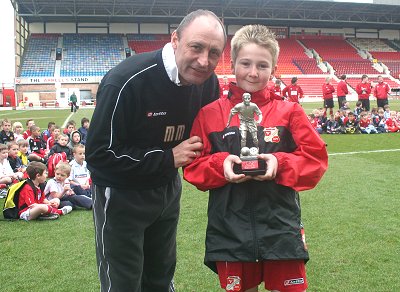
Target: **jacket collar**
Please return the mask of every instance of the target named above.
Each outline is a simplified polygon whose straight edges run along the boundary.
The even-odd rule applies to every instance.
[[[162,58],[165,69],[168,76],[170,80],[178,86],[182,86],[182,85],[179,79],[179,74],[177,65],[175,59],[175,54],[171,43],[168,43],[163,47],[162,52]]]
[[[268,87],[263,88],[265,89],[251,93],[251,102],[253,102],[259,105],[265,104],[271,101],[271,98],[270,93]],[[236,83],[232,82],[230,84],[228,97],[234,105],[235,104],[242,102],[242,96],[246,91],[236,85]]]

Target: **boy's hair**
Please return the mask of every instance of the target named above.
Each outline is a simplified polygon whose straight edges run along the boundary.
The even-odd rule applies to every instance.
[[[10,141],[6,143],[6,145],[8,149],[9,150],[10,150],[12,146],[18,146],[17,142],[13,141]]]
[[[236,32],[231,41],[231,59],[233,63],[236,62],[237,56],[239,52],[242,48],[245,45],[253,43],[258,45],[268,50],[272,57],[272,69],[274,69],[277,63],[280,47],[279,49],[279,44],[274,35],[266,26],[262,25],[246,25],[241,28]]]
[[[69,128],[67,127],[71,125],[76,126],[76,122],[73,120],[69,120],[66,125],[66,128]]]
[[[28,141],[24,140],[25,139],[21,139],[17,141],[17,143],[19,147],[24,146],[28,146],[29,145]]]
[[[275,82],[276,85],[281,85],[281,80],[280,79],[276,79]]]
[[[2,144],[1,142],[0,147],[0,152],[5,151],[3,150],[8,150],[8,148],[6,144]]]
[[[71,165],[70,167],[69,163],[62,161],[61,161],[56,165],[55,169],[56,171],[58,170],[63,172],[67,174],[68,175],[70,174],[71,170]]]
[[[70,139],[68,135],[64,133],[60,133],[58,137],[58,139],[61,137],[66,137],[69,142],[69,138]]]
[[[2,125],[5,125],[3,124],[7,123],[11,124],[10,120],[9,120],[6,118],[5,117],[2,121]]]
[[[54,125],[55,127],[55,122],[49,122],[47,127],[48,129],[52,126]]]
[[[363,80],[369,76],[365,74],[363,75],[362,75],[361,79]]]
[[[22,123],[18,121],[17,121],[13,123],[12,128],[14,132],[17,126],[18,126],[22,127]]]
[[[345,80],[347,76],[344,74],[340,76],[341,81],[342,80]]]
[[[386,110],[391,107],[387,104],[385,104],[383,108],[385,109],[383,110]]]
[[[89,119],[85,117],[81,119],[81,125],[83,128],[84,123],[89,122]]]
[[[29,122],[34,120],[32,119],[28,119],[26,122],[26,126],[28,126]]]
[[[291,84],[293,84],[297,82],[298,80],[298,78],[297,77],[293,77],[291,80]]]
[[[36,125],[32,125],[30,128],[30,131],[31,133],[37,130],[38,129],[40,128]]]
[[[355,116],[353,112],[349,112],[348,115],[349,116]]]
[[[53,130],[53,132],[56,128],[57,129],[61,130],[61,127],[56,125],[55,126]]]
[[[356,104],[357,107],[363,104],[362,103],[361,101],[357,101]]]
[[[31,180],[33,180],[36,178],[37,174],[41,175],[47,170],[46,165],[40,162],[34,161],[29,163],[26,169],[26,172]]]
[[[85,149],[85,146],[82,144],[78,144],[74,146],[72,150],[73,153],[75,153],[80,149]]]

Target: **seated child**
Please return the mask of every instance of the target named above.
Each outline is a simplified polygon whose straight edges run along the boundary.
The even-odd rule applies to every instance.
[[[48,125],[47,129],[42,132],[41,135],[41,139],[42,137],[43,142],[47,143],[48,139],[51,137],[51,133],[53,132],[55,126],[55,122],[49,122]]]
[[[356,119],[355,114],[352,112],[351,111],[348,115],[348,116],[344,123],[345,131],[346,134],[352,134],[357,133],[358,123]]]
[[[23,136],[23,128],[22,123],[17,121],[18,122],[14,122],[13,125],[12,129],[13,129],[15,141],[17,141],[17,142],[22,139],[24,139]]]
[[[38,126],[34,125],[30,127],[31,137],[27,139],[29,146],[28,150],[29,154],[28,157],[29,161],[37,161],[41,162],[46,163],[46,155],[47,153],[45,145],[41,138],[41,134],[40,129]]]
[[[18,140],[17,143],[19,147],[18,156],[21,160],[23,166],[26,167],[28,166],[28,147],[29,145],[27,140],[21,139],[22,140]]]
[[[0,133],[0,143],[6,144],[7,142],[14,141],[15,139],[14,134],[11,130],[11,123],[8,119],[4,119],[2,122],[2,129]]]
[[[20,181],[23,177],[23,173],[25,172],[26,168],[22,163],[21,159],[18,156],[19,147],[17,143],[14,141],[12,141],[7,143],[8,151],[8,160],[11,167],[13,171],[17,176]]]
[[[361,133],[366,134],[371,134],[378,133],[377,130],[373,124],[372,124],[367,112],[362,112],[360,116],[359,127]]]
[[[61,128],[59,126],[55,126],[48,140],[47,141],[46,145],[46,149],[49,150],[53,147],[55,143],[58,139],[58,138],[61,133]]]
[[[387,132],[392,132],[390,133],[398,132],[399,130],[399,128],[397,120],[396,112],[394,111],[390,111],[390,115],[389,118],[386,119],[385,124],[385,128]]]
[[[26,122],[26,128],[27,130],[23,133],[23,137],[26,141],[31,135],[31,127],[36,124],[35,123],[33,119],[28,119]]]
[[[61,201],[61,206],[70,206],[74,208],[77,206],[82,207],[89,210],[92,208],[92,199],[86,196],[78,195],[74,193],[70,186],[70,182],[69,178],[71,167],[68,163],[64,162],[59,162],[55,169],[55,177],[49,180],[46,185],[44,192],[48,200],[50,200],[55,198]]]
[[[386,133],[386,127],[385,129],[386,120],[384,117],[384,110],[383,108],[379,108],[378,110],[378,114],[374,117],[373,121],[373,125],[374,125],[378,132],[379,133]]]
[[[14,173],[13,169],[12,169],[8,160],[8,149],[7,145],[3,144],[0,144],[0,184],[4,184],[9,185],[18,180],[18,174]]]
[[[69,146],[71,150],[76,146],[76,145],[81,144],[81,133],[77,130],[76,130],[72,132],[70,136],[70,140],[68,144],[68,148]]]
[[[73,153],[74,159],[70,162],[71,168],[70,178],[71,186],[75,193],[79,195],[83,195],[91,197],[91,191],[90,184],[91,186],[90,174],[85,159],[85,146],[81,144],[77,144],[73,149]]]
[[[81,119],[81,127],[77,130],[81,133],[82,141],[81,139],[81,144],[85,145],[87,136],[87,134],[89,127],[90,123],[89,119],[84,117],[84,118]]]
[[[342,133],[341,129],[341,125],[339,124],[338,120],[335,119],[334,115],[331,115],[329,119],[326,124],[327,129],[326,130],[327,134],[340,134]]]
[[[69,139],[69,138],[65,133],[64,135],[63,133],[59,135],[58,140],[59,141],[56,141],[54,145],[50,150],[48,154],[48,157],[56,153],[60,153],[64,152],[66,155],[66,159],[70,162],[73,158],[72,152],[70,148],[67,146]]]
[[[70,206],[66,206],[60,209],[58,209],[60,203],[59,199],[47,200],[44,195],[40,187],[40,185],[45,183],[47,178],[47,172],[46,167],[43,163],[37,162],[31,162],[26,169],[29,178],[21,190],[18,202],[19,214],[19,218],[27,221],[36,219],[44,215],[49,216],[49,219],[55,219],[62,215],[69,214],[73,208]]]

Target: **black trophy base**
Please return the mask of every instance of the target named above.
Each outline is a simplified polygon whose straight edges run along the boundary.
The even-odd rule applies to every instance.
[[[266,170],[266,165],[265,160],[259,159],[258,158],[253,156],[254,157],[241,157],[242,163],[243,164],[234,164],[234,165],[233,169],[235,174],[243,174],[252,176],[261,175],[265,174]]]

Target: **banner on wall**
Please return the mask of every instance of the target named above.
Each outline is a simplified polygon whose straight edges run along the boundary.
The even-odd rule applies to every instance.
[[[103,77],[99,76],[91,76],[89,77],[19,77],[15,78],[15,83],[16,85],[25,84],[53,84],[74,83],[99,83]]]

